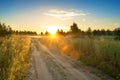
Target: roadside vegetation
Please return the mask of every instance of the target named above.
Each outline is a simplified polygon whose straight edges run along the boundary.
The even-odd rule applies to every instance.
[[[30,60],[29,52],[30,48],[30,44],[31,42],[30,38],[23,37],[17,36],[12,36],[9,38],[3,38],[5,39],[1,40],[0,45],[0,80],[21,80],[25,77],[26,71],[30,64],[29,62]]]
[[[0,80],[23,80],[26,75],[26,72],[28,68],[30,65],[30,58],[29,54],[31,42],[31,39],[27,37],[20,35],[16,35],[15,31],[14,33],[11,27],[9,26],[4,25],[6,24],[1,24],[0,22]]]
[[[96,38],[92,39],[88,38],[90,37],[78,38],[73,38],[57,37],[50,37],[48,38],[40,39],[41,42],[47,46],[50,50],[55,52],[59,54],[66,55],[74,59],[79,60],[84,64],[88,66],[90,66],[94,68],[96,68],[113,77],[117,80],[119,80],[120,78],[120,43],[119,41],[109,40],[102,37],[99,39]]]
[[[101,40],[95,39],[83,38],[85,39],[73,39],[71,42],[73,47],[77,52],[78,50],[78,52],[80,56],[79,55],[79,60],[80,60],[87,65],[89,65],[93,67],[95,67],[99,69],[113,77],[114,77],[119,80],[120,78],[119,79],[120,75],[120,68],[119,70],[120,66],[120,42],[111,40],[107,40],[103,38],[99,39]]]
[[[56,36],[51,36],[45,37],[40,39],[40,41],[44,44],[50,49],[55,52],[58,53],[69,56],[70,57],[77,60],[82,62],[84,64],[91,67],[96,68],[107,74],[112,77],[116,79],[116,80],[120,80],[120,43],[119,39],[120,35],[120,29],[118,28],[112,31],[108,30],[94,30],[92,31],[89,27],[88,30],[85,32],[81,31],[77,26],[78,25],[74,23],[71,27],[70,25],[70,31],[66,33],[61,32],[63,33],[62,34],[58,32],[57,32]]]

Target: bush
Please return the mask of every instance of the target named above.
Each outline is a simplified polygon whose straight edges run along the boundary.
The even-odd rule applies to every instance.
[[[2,42],[2,44],[0,46],[0,80],[22,80],[24,78],[27,67],[28,69],[29,63],[29,56],[28,52],[29,54],[30,44],[30,40],[29,38],[25,38],[17,36],[13,36],[8,39],[6,37]]]

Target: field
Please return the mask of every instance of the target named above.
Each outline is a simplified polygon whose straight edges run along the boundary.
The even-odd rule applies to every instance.
[[[15,35],[10,36],[12,37],[4,37],[0,39],[0,80],[26,80],[27,72],[30,72],[31,75],[29,75],[30,79],[35,80],[39,80],[37,79],[44,80],[49,80],[47,79],[54,80],[74,80],[72,79],[79,80],[87,80],[85,79],[94,80],[120,80],[120,68],[119,70],[120,64],[120,42],[116,41],[111,38],[97,37],[71,37],[65,36],[67,37],[59,36],[54,36],[30,37]]]
[[[69,56],[74,59],[77,60],[81,61],[84,64],[88,66],[90,66],[94,68],[96,68],[113,77],[118,80],[120,79],[120,43],[119,41],[115,41],[111,39],[103,38],[105,37],[94,38],[90,38],[86,37],[80,38],[64,37],[50,37],[48,38],[44,38],[39,40],[44,44],[50,49],[53,51],[55,51],[57,53],[63,54]]]
[[[26,74],[26,70],[27,70],[30,64],[30,58],[29,53],[31,41],[30,38],[23,37],[19,36],[14,36],[16,35],[9,37],[0,38],[1,39],[0,42],[0,80],[23,80],[23,78],[24,78]]]

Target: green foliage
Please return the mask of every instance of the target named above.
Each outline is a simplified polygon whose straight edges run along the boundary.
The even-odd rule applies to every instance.
[[[70,28],[71,32],[74,33],[78,33],[79,31],[79,29],[76,23],[73,23],[72,27],[71,25]]]
[[[92,31],[90,27],[89,27],[87,31],[86,30],[87,35],[91,35],[92,33]]]
[[[114,31],[115,38],[116,40],[120,40],[120,28],[116,28]]]
[[[10,26],[9,25],[7,26],[3,23],[2,25],[0,22],[0,36],[4,36],[9,35],[12,33],[12,30]]]
[[[74,39],[72,40],[73,46],[76,50],[77,51],[79,52],[80,56],[80,58],[79,59],[87,65],[89,65],[97,68],[110,75],[111,76],[116,78],[117,80],[117,76],[118,77],[120,73],[120,68],[119,70],[120,64],[120,42],[118,42],[110,40],[102,39],[98,40],[94,39],[95,40],[88,38],[84,38],[80,39],[80,38],[78,39]]]
[[[71,35],[72,34],[78,36],[76,37],[80,36],[84,36],[88,35],[86,36],[91,37],[91,35],[98,36],[113,36],[114,32],[112,30],[106,29],[108,30],[102,29],[94,29],[92,32],[92,30],[89,26],[88,30],[84,31],[83,31],[80,29],[79,29],[77,24],[76,23],[72,23],[74,24],[70,26],[70,31],[67,32],[67,35]]]
[[[71,37],[73,38],[58,37],[54,38],[46,38],[40,39],[41,42],[46,45],[50,49],[55,51],[55,53],[60,53],[79,60],[85,64],[91,66],[95,68],[97,68],[107,74],[113,77],[117,80],[119,80],[120,78],[120,68],[119,70],[120,66],[120,42],[118,41],[113,40],[104,38],[105,37],[101,37],[97,38],[99,37],[89,38],[87,35],[86,37],[80,38],[76,37],[76,38]]]
[[[12,34],[23,35],[37,35],[37,33],[32,31],[21,31],[15,30],[17,31],[13,30],[12,29],[9,24],[7,27],[4,23],[2,25],[0,22],[0,37],[9,36]]]

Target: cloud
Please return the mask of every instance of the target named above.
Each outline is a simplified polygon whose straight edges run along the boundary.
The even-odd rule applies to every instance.
[[[70,19],[77,16],[84,16],[88,14],[86,13],[82,12],[84,11],[73,10],[75,9],[68,10],[64,10],[56,9],[52,9],[48,11],[49,12],[43,13],[46,15],[55,17],[59,19],[66,20]]]

